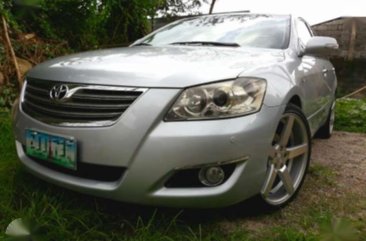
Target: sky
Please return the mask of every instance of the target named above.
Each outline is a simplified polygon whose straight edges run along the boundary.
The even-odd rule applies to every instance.
[[[318,23],[342,16],[366,16],[366,0],[300,0],[247,0],[217,0],[214,10],[214,12],[221,12],[236,11],[249,10],[255,13],[268,13],[291,14],[302,17],[312,25]],[[203,13],[208,13],[210,5],[206,4],[199,9]]]

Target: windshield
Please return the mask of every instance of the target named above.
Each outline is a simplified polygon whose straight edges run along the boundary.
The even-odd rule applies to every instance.
[[[239,15],[212,15],[201,17],[187,19],[175,22],[146,37],[143,41],[137,44],[153,45],[156,46],[171,44],[190,44],[194,45],[208,43],[214,45],[225,46],[235,46],[250,47],[267,48],[284,49],[288,47],[289,38],[290,20],[290,16],[255,15],[253,14]]]

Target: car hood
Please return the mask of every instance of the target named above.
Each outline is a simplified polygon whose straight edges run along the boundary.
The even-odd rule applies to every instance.
[[[139,87],[150,87],[181,88],[216,81],[235,78],[240,74],[244,72],[252,73],[257,68],[261,66],[276,63],[284,60],[284,55],[282,50],[275,50],[251,48],[242,48],[187,46],[169,46],[161,47],[138,46],[134,47],[110,49],[86,52],[58,58],[39,64],[28,73],[27,77],[34,78],[68,82],[111,85]]]

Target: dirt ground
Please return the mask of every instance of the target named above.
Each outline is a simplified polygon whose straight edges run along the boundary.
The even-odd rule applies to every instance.
[[[265,213],[261,215],[256,214],[243,217],[238,220],[227,220],[220,222],[221,229],[227,232],[240,228],[245,229],[257,236],[263,232],[274,227],[279,227],[294,228],[304,233],[319,232],[319,223],[316,222],[322,218],[323,213],[327,213],[335,218],[345,218],[357,222],[366,223],[366,134],[351,133],[345,132],[335,132],[330,139],[314,139],[313,143],[312,158],[310,168],[304,184],[297,197],[289,206],[271,213]],[[366,225],[360,229],[366,232]]]
[[[336,179],[337,187],[349,191],[353,191],[360,194],[364,193],[366,190],[366,135],[364,134],[341,132],[335,132],[330,140],[326,140],[316,139],[313,141],[312,164],[320,164],[328,167],[332,169],[336,175]]]

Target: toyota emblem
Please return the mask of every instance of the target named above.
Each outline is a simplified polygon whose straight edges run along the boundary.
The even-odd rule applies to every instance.
[[[55,101],[60,102],[67,100],[69,98],[68,95],[69,89],[67,85],[62,84],[60,85],[55,85],[50,91],[50,98]]]

